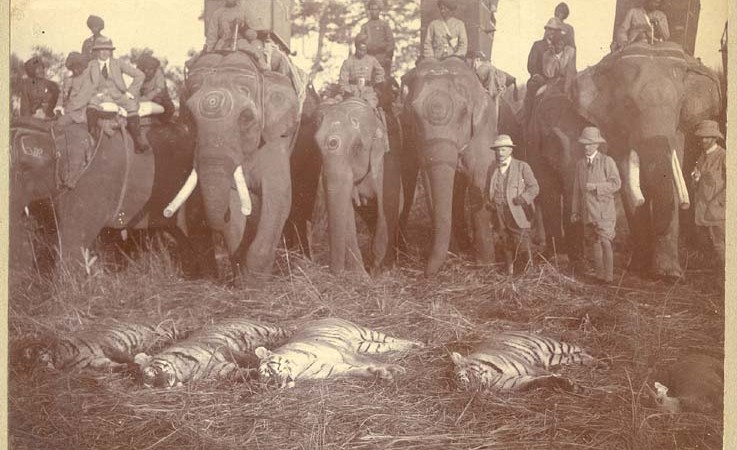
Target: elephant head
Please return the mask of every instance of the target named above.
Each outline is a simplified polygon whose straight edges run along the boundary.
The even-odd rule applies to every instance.
[[[240,252],[245,253],[245,268],[255,272],[270,272],[276,247],[289,211],[291,200],[291,183],[289,171],[289,159],[299,118],[298,100],[291,82],[286,76],[271,72],[260,72],[249,55],[237,51],[226,55],[205,54],[196,61],[187,80],[187,87],[190,94],[186,104],[196,126],[197,144],[194,163],[195,169],[187,187],[192,187],[198,180],[202,190],[208,224],[213,230],[223,233],[229,251],[237,263],[241,262]],[[257,228],[252,242],[244,240],[246,224],[245,216],[250,214],[251,206],[250,190],[260,195],[254,209]]]
[[[375,198],[377,205],[377,219],[372,241],[373,266],[380,265],[386,252],[389,238],[383,204],[384,154],[389,151],[381,120],[374,109],[364,101],[351,99],[337,104],[328,104],[320,108],[315,139],[322,157],[325,196],[328,207],[328,228],[330,243],[330,268],[333,273],[340,273],[347,268],[363,272],[363,263],[357,239],[354,206],[362,206]]]
[[[610,152],[618,163],[625,179],[623,200],[627,211],[636,252],[645,252],[632,258],[657,275],[679,277],[682,273],[678,256],[679,208],[688,208],[689,201],[682,170],[684,158],[684,137],[698,121],[719,115],[720,99],[718,78],[699,63],[686,55],[679,46],[671,43],[664,43],[657,46],[632,45],[620,53],[605,57],[598,65],[580,74],[577,80],[577,107],[584,117],[601,128],[607,140]]]
[[[408,89],[404,104],[413,119],[421,166],[429,177],[433,210],[433,241],[425,275],[432,275],[438,271],[445,259],[450,240],[454,179],[458,169],[470,178],[473,209],[474,239],[478,260],[483,263],[492,262],[494,257],[487,210],[483,206],[481,200],[492,155],[489,146],[497,133],[497,113],[496,100],[487,93],[471,68],[460,59],[452,57],[441,61],[429,60],[420,63],[411,75],[405,78]]]

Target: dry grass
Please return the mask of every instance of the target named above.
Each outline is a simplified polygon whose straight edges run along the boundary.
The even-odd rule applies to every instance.
[[[709,273],[694,272],[687,283],[645,282],[625,273],[620,287],[591,287],[575,281],[545,262],[514,278],[503,277],[493,269],[470,266],[465,259],[453,258],[437,278],[421,279],[422,252],[414,247],[399,268],[375,280],[330,276],[325,268],[292,254],[280,253],[277,263],[282,275],[259,290],[233,289],[208,282],[182,281],[166,255],[148,254],[122,272],[84,277],[69,274],[56,283],[44,283],[36,279],[16,280],[10,303],[11,351],[17,350],[30,339],[77,330],[103,319],[160,321],[173,318],[182,328],[197,327],[225,317],[243,316],[292,326],[311,318],[337,316],[396,335],[428,342],[427,349],[408,355],[401,362],[408,374],[391,383],[349,380],[299,384],[292,390],[276,390],[254,382],[202,382],[170,390],[142,388],[131,375],[26,372],[12,359],[10,369],[10,432],[12,448],[136,448],[268,449],[399,448],[407,449],[488,448],[594,448],[598,449],[721,448],[722,416],[687,413],[671,416],[660,414],[649,401],[644,386],[653,381],[658,369],[686,352],[697,351],[719,356],[723,351],[723,303],[718,290],[705,281]],[[473,343],[501,329],[531,330],[578,343],[609,364],[609,368],[573,367],[562,371],[589,391],[581,395],[547,390],[498,395],[458,391],[452,382],[449,350],[465,350]]]

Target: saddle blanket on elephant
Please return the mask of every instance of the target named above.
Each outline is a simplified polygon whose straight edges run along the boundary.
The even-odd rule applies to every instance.
[[[56,125],[51,121],[46,121],[30,118],[23,118],[12,123],[13,133],[13,148],[35,158],[47,157],[55,162],[55,182],[58,187],[66,186],[72,188],[85,171],[94,157],[95,151],[94,141],[88,132],[86,124],[78,124],[74,123],[63,126]]]

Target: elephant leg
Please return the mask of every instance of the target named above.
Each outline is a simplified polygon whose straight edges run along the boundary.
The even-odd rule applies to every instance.
[[[90,270],[86,260],[86,253],[91,247],[102,229],[112,219],[111,214],[114,209],[114,205],[99,204],[93,205],[89,202],[72,195],[65,195],[60,198],[57,205],[60,249],[59,253],[61,257],[60,263],[76,265],[82,265],[86,270]]]
[[[273,268],[275,253],[278,244],[288,215],[291,203],[291,183],[288,156],[283,149],[287,148],[287,144],[282,145],[267,146],[260,151],[268,155],[258,168],[261,178],[261,198],[256,235],[248,249],[246,260],[246,268],[249,273],[258,277],[269,276]]]
[[[402,182],[403,202],[399,219],[399,237],[398,246],[400,250],[406,251],[407,247],[407,228],[409,217],[414,201],[418,175],[419,171],[419,163],[415,155],[410,153],[407,149],[403,149],[401,160],[401,178]]]
[[[453,189],[452,212],[452,231],[451,236],[450,251],[456,253],[467,252],[471,247],[471,242],[468,231],[468,227],[466,221],[465,207],[467,191],[469,184],[468,177],[460,171],[455,176]]]
[[[385,237],[380,236],[378,233],[375,239],[375,252],[378,256],[384,246],[384,255],[382,259],[376,262],[383,268],[391,268],[394,264],[396,260],[396,252],[398,243],[399,227],[399,223],[400,219],[399,214],[402,204],[401,163],[397,155],[389,153],[384,156],[384,170],[383,174],[382,191],[379,195],[379,206],[383,211],[383,220],[385,228]]]
[[[483,196],[480,189],[473,186],[470,189],[470,202],[471,216],[473,224],[473,239],[476,255],[476,262],[479,264],[493,264],[496,259],[494,244],[494,233],[492,227],[492,218],[491,211],[483,204]]]
[[[33,256],[38,272],[43,275],[50,274],[53,270],[55,259],[55,251],[54,249],[57,245],[57,233],[56,216],[53,205],[50,200],[45,199],[32,202],[28,205],[29,212],[35,226],[33,234],[31,238],[33,241]]]

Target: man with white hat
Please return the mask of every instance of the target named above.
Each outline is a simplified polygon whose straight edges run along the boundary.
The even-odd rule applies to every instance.
[[[611,242],[615,238],[616,213],[614,195],[621,187],[621,179],[616,164],[612,158],[600,152],[599,146],[606,143],[597,127],[586,127],[577,141],[585,147],[585,158],[580,159],[576,164],[572,202],[572,211],[571,222],[575,223],[583,220],[586,245],[592,246],[596,281],[604,284],[613,282],[613,254]]]
[[[140,120],[138,114],[141,87],[146,75],[140,70],[125,61],[111,57],[115,48],[111,40],[105,37],[101,37],[96,40],[92,50],[95,58],[88,65],[89,76],[93,87],[94,93],[88,108],[88,125],[93,133],[96,126],[98,111],[102,110],[102,103],[111,102],[126,110],[127,114],[127,129],[131,135],[136,153],[143,153],[149,149],[148,143],[143,138],[140,127]],[[126,86],[123,74],[129,75],[132,79],[130,86]]]
[[[698,228],[708,239],[718,258],[723,271],[725,259],[725,227],[726,183],[726,150],[717,144],[717,139],[724,139],[716,121],[710,120],[704,120],[697,125],[694,134],[699,140],[703,152],[697,161],[694,169],[691,174],[696,189],[695,208],[695,222]]]
[[[498,136],[490,148],[495,151],[496,158],[489,167],[489,184],[487,201],[492,211],[492,225],[497,239],[501,242],[504,249],[506,268],[507,273],[512,275],[514,271],[514,264],[517,257],[517,250],[521,247],[526,254],[527,260],[531,264],[531,253],[529,232],[534,211],[533,203],[539,192],[539,185],[530,167],[526,162],[514,159],[512,153],[515,146],[510,136],[502,134]]]

